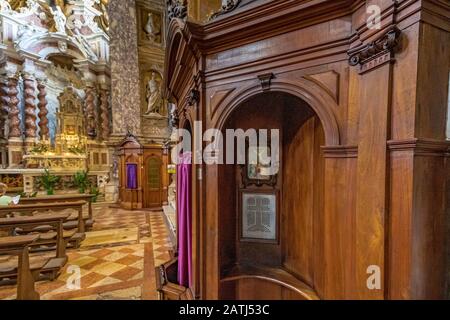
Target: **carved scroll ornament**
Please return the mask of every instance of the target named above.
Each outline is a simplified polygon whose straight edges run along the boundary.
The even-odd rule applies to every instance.
[[[222,6],[220,10],[212,15],[210,18],[210,20],[214,20],[216,18],[220,16],[228,13],[236,9],[239,5],[241,1],[242,0],[222,0]]]
[[[187,0],[167,0],[167,14],[169,21],[170,21],[175,18],[182,19],[184,19],[183,20],[187,18]]]
[[[370,43],[362,47],[349,51],[349,64],[353,66],[361,65],[361,68],[360,72],[363,73],[392,60],[394,52],[399,43],[399,39],[401,32],[395,25],[386,31],[381,37]]]

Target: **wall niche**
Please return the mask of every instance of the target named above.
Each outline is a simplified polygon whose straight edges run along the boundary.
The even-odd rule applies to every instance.
[[[241,104],[228,119],[225,129],[280,129],[280,159],[278,174],[268,177],[264,165],[253,167],[238,165],[220,165],[219,175],[220,195],[219,229],[220,299],[318,299],[318,294],[314,289],[316,277],[320,276],[323,263],[321,247],[323,234],[322,216],[323,212],[323,180],[324,162],[320,149],[324,144],[324,133],[320,120],[310,107],[304,101],[285,93],[272,92],[260,94]]]

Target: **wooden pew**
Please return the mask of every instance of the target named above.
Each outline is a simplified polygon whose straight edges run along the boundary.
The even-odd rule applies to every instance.
[[[77,210],[78,214],[78,220],[77,224],[72,226],[78,230],[76,234],[72,238],[70,242],[72,247],[78,248],[83,240],[85,239],[85,227],[83,215],[83,206],[86,205],[86,201],[77,201],[75,202],[53,203],[23,204],[24,205],[9,206],[0,206],[0,218],[4,218],[8,216],[26,215],[30,216],[36,213],[45,213],[49,211],[53,212],[57,212],[69,209]]]
[[[17,276],[17,300],[38,300],[41,298],[35,289],[35,274],[40,272],[40,269],[33,269],[30,267],[29,254],[29,246],[39,239],[39,235],[27,235],[29,236],[7,237],[0,238],[0,255],[14,255],[18,257],[18,263],[17,270],[0,269],[0,276]]]
[[[177,283],[178,263],[178,258],[175,258],[170,261],[160,266],[156,267],[156,286],[158,293],[158,300],[195,300],[192,292],[190,288],[183,287]]]
[[[86,201],[88,205],[88,217],[85,221],[86,230],[92,229],[94,222],[92,204],[92,200],[95,195],[87,194],[74,194],[72,195],[62,195],[46,196],[42,196],[31,198],[21,198],[20,203],[25,205],[30,204],[55,203],[63,203],[81,201]],[[65,227],[69,229],[73,227],[76,221],[71,221],[66,223]]]
[[[55,214],[40,215],[28,217],[0,218],[0,229],[9,231],[12,236],[15,233],[22,235],[38,234],[40,236],[38,240],[28,246],[32,249],[35,248],[40,251],[56,250],[55,257],[49,259],[41,271],[41,280],[46,279],[52,280],[56,279],[60,272],[67,262],[68,258],[66,252],[66,247],[69,240],[75,235],[76,231],[63,231],[63,224],[69,217],[69,213],[59,213]],[[43,250],[40,249],[44,246]]]

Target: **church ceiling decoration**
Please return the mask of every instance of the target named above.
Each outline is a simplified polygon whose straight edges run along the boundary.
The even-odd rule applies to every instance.
[[[40,59],[45,59],[52,54],[59,54],[68,55],[78,59],[85,59],[95,62],[100,60],[107,61],[108,57],[109,37],[107,33],[109,24],[106,10],[107,0],[93,0],[84,1],[80,0],[66,1],[20,0],[0,0],[2,24],[1,43],[8,46],[12,43],[15,51],[24,51],[33,55],[38,55]]]

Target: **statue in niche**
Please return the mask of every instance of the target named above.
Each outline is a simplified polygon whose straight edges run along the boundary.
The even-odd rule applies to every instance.
[[[157,24],[154,14],[150,12],[148,15],[148,18],[147,23],[144,29],[146,33],[149,40],[153,42],[160,42],[161,27]]]
[[[146,93],[147,101],[147,110],[145,114],[147,116],[156,115],[160,116],[164,116],[163,103],[160,87],[157,81],[155,72],[152,72],[151,77],[147,85]]]

